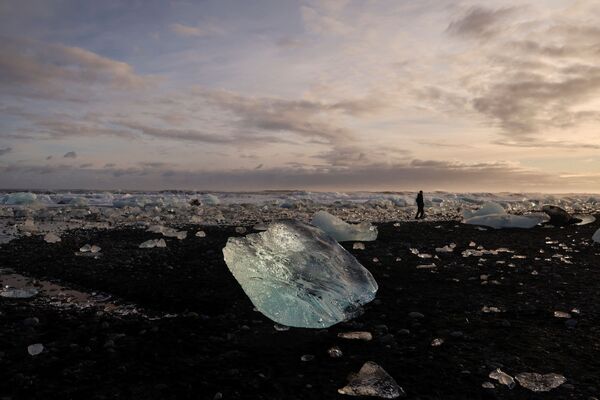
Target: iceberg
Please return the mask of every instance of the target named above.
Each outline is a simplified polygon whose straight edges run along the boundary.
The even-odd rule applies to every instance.
[[[545,221],[545,217],[538,215],[525,216],[508,214],[502,206],[496,203],[488,202],[483,204],[479,210],[473,212],[467,210],[463,212],[464,224],[483,226],[491,227],[495,229],[512,228],[516,228],[529,229]]]
[[[2,203],[6,205],[30,205],[36,203],[37,199],[36,194],[28,192],[14,192],[16,193],[11,193],[4,196]]]
[[[600,243],[600,229],[599,229],[593,234],[592,239],[593,241],[597,243]]]
[[[258,311],[277,323],[288,326],[310,328],[325,328],[355,316],[360,311],[360,306],[373,300],[378,288],[377,284],[370,272],[361,265],[356,259],[332,238],[316,227],[297,221],[282,221],[271,224],[267,230],[263,232],[250,234],[245,237],[230,237],[223,251],[225,261],[229,269]]]
[[[367,222],[356,224],[349,224],[341,219],[330,214],[324,211],[318,211],[313,217],[311,224],[321,229],[339,242],[346,241],[373,241],[377,239],[378,232],[376,227]]]

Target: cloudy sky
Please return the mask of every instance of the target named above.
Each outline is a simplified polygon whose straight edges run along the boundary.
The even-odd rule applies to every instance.
[[[0,188],[196,189],[231,190],[280,189],[347,190],[404,190],[600,192],[600,2],[594,0],[478,1],[428,0],[224,0],[158,1],[0,0]]]

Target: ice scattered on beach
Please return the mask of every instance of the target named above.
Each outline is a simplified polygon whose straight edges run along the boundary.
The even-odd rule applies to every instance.
[[[44,345],[40,343],[36,343],[36,344],[29,345],[27,349],[28,353],[32,356],[35,356],[41,354],[44,350]]]
[[[523,387],[534,392],[547,392],[560,386],[567,381],[564,376],[554,373],[545,374],[533,373],[520,373],[515,376],[516,381]]]
[[[38,294],[38,290],[34,288],[20,288],[22,289],[14,288],[9,288],[11,287],[0,290],[0,297],[16,299],[25,299],[33,297]]]
[[[372,340],[373,337],[371,333],[366,331],[354,331],[350,332],[344,332],[338,333],[338,337],[341,338],[351,340],[359,340],[368,341]]]
[[[167,247],[167,245],[164,239],[151,239],[140,244],[138,248],[163,248]]]
[[[61,242],[61,237],[56,234],[52,232],[45,234],[44,238],[44,241],[51,244]]]
[[[492,202],[487,202],[478,211],[471,211],[467,210],[463,212],[463,223],[471,225],[486,226],[496,229],[511,228],[518,228],[529,229],[539,224],[545,220],[545,218],[539,215],[533,215],[525,216],[508,214],[504,208],[500,205]]]
[[[349,224],[341,219],[330,214],[324,211],[319,211],[314,216],[311,223],[321,229],[339,242],[344,241],[372,241],[376,240],[378,232],[376,227],[367,222],[356,224]]]
[[[359,311],[360,306],[373,300],[378,287],[372,275],[349,253],[332,238],[319,229],[297,221],[284,221],[271,224],[267,231],[248,235],[244,237],[230,237],[223,251],[226,264],[236,279],[257,309],[275,322],[288,326],[312,328],[327,327],[350,318]]]
[[[496,380],[502,385],[506,385],[509,389],[513,389],[516,385],[514,379],[509,375],[504,372],[499,368],[489,373],[489,378]]]
[[[373,361],[367,361],[361,368],[359,372],[348,375],[348,383],[345,387],[338,389],[338,393],[347,395],[358,396],[370,396],[388,399],[394,399],[399,397],[405,395],[404,391],[388,373],[381,367]]]

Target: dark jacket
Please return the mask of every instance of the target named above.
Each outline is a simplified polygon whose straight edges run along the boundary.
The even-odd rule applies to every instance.
[[[417,205],[422,206],[424,205],[423,195],[420,192],[417,196],[416,201]]]

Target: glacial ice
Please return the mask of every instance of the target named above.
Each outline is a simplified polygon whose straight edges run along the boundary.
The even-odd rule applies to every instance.
[[[151,239],[144,242],[139,245],[139,248],[163,248],[167,247],[167,245],[164,239]]]
[[[43,238],[45,242],[50,243],[56,243],[61,242],[61,237],[56,234],[52,232],[48,232]]]
[[[17,192],[13,193],[6,194],[2,200],[2,204],[9,205],[31,205],[37,201],[37,195],[33,193],[27,192]]]
[[[566,382],[566,378],[564,376],[554,373],[544,374],[544,375],[537,373],[520,373],[514,377],[521,386],[534,392],[546,392],[551,390],[560,386]]]
[[[535,215],[525,216],[508,214],[500,204],[489,202],[483,205],[479,210],[472,212],[467,210],[463,212],[463,223],[472,225],[485,226],[496,229],[509,228],[520,228],[527,229],[532,228],[545,220],[543,216]]]
[[[377,239],[378,232],[376,227],[367,222],[356,224],[349,224],[341,219],[330,214],[324,211],[318,211],[313,217],[311,223],[324,231],[339,242],[346,241],[373,241]]]
[[[599,229],[593,234],[592,239],[593,241],[597,243],[600,243],[600,229]]]
[[[506,385],[509,389],[513,389],[516,385],[514,379],[509,375],[504,372],[499,368],[489,373],[489,378],[497,380],[500,384]]]
[[[40,354],[44,351],[44,347],[43,344],[39,343],[37,343],[35,344],[29,345],[27,349],[29,354],[32,356],[35,356]]]
[[[254,305],[260,312],[279,324],[295,327],[316,328],[324,328],[348,319],[357,314],[360,306],[373,300],[378,287],[370,272],[332,238],[317,228],[298,221],[273,222],[266,231],[247,235],[246,237],[230,237],[223,251],[226,264]]]
[[[373,361],[367,361],[361,368],[358,373],[350,374],[348,378],[348,383],[345,387],[338,389],[338,393],[347,395],[358,396],[371,396],[392,399],[405,395],[404,391],[388,373],[381,367]]]

